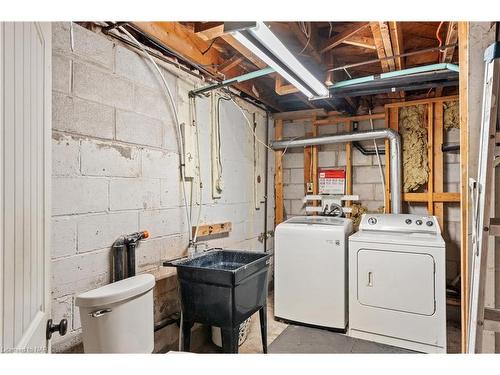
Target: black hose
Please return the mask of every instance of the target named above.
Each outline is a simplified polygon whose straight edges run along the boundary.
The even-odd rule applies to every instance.
[[[124,263],[125,245],[123,237],[122,237],[115,242],[112,247],[113,251],[112,250],[113,262],[113,272],[112,277],[114,282],[124,279]]]
[[[176,324],[180,327],[180,313],[175,313],[162,320],[154,325],[154,332],[156,332],[164,328],[169,325]]]
[[[133,241],[127,244],[127,277],[130,277],[135,276],[136,272],[136,246],[137,242]]]

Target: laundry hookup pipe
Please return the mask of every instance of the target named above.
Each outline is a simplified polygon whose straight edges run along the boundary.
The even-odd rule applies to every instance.
[[[383,139],[388,139],[390,143],[390,172],[391,194],[391,212],[397,214],[402,213],[402,202],[401,198],[402,190],[402,173],[401,160],[402,160],[400,135],[395,131],[391,129],[381,129],[377,130],[329,135],[324,135],[313,137],[307,137],[295,138],[291,140],[278,140],[271,142],[270,147],[275,150],[322,145],[360,141]]]

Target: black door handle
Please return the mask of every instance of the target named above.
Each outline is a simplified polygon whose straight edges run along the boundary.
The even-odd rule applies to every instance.
[[[51,339],[52,335],[54,332],[58,332],[61,336],[63,336],[67,333],[67,329],[68,325],[67,319],[63,319],[58,323],[60,324],[53,324],[53,320],[49,319],[47,322],[46,333],[46,339],[49,340]]]

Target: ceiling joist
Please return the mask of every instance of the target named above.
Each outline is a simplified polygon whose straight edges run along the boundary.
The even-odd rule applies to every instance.
[[[349,39],[362,30],[369,26],[369,22],[354,22],[353,24],[339,34],[329,39],[323,46],[320,51],[322,54],[332,49],[341,44],[345,41]]]

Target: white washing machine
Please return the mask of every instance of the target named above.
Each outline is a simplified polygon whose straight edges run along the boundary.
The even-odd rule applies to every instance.
[[[276,317],[293,322],[339,330],[345,330],[348,321],[347,300],[347,237],[352,231],[352,223],[350,219],[324,216],[301,216],[292,218],[278,225],[275,231],[274,263],[275,267],[274,280],[274,308]]]
[[[349,238],[349,335],[355,337],[422,352],[435,353],[446,353],[446,302],[445,279],[445,246],[436,217],[406,214],[365,214],[362,218],[359,231]]]

